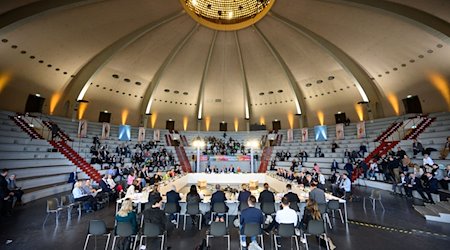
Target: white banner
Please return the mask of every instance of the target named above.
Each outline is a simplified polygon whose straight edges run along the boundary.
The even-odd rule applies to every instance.
[[[302,128],[301,131],[302,135],[301,139],[302,137],[302,142],[307,142],[308,140],[308,128]]]
[[[145,141],[145,136],[146,132],[145,127],[139,127],[138,136],[138,142],[140,142],[140,143]]]
[[[293,140],[293,136],[294,138],[293,133],[293,129],[288,129],[287,132],[287,142],[292,142]]]
[[[85,138],[87,135],[87,127],[88,123],[87,120],[81,120],[79,121],[78,132],[78,137],[81,138]]]
[[[154,130],[153,140],[156,141],[160,141],[160,130]]]
[[[102,126],[102,132],[101,139],[109,139],[110,135],[110,124],[108,123],[103,123]]]
[[[365,123],[366,122],[362,121],[356,124],[357,128],[357,138],[360,139],[366,137],[365,124]]]
[[[340,124],[336,124],[336,139],[340,140],[344,139],[344,124],[342,123],[338,123]]]

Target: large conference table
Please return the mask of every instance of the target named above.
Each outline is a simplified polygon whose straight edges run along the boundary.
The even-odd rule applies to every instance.
[[[235,187],[243,183],[248,183],[256,181],[261,185],[264,183],[268,183],[272,191],[275,191],[275,199],[276,203],[280,203],[280,201],[286,191],[286,184],[290,183],[292,184],[292,191],[298,195],[300,200],[299,207],[302,214],[309,196],[309,189],[304,189],[295,183],[293,183],[273,173],[235,173],[221,174],[193,173],[189,173],[175,178],[171,180],[160,183],[160,192],[163,196],[163,200],[165,200],[165,194],[172,189],[172,186],[175,186],[177,190],[185,189],[191,185],[197,185],[198,182],[206,180],[208,185],[221,184],[222,188],[226,187],[228,185]],[[228,215],[238,215],[238,206],[237,195],[231,199],[227,200],[226,204],[229,208]],[[339,198],[328,193],[325,193],[327,201],[332,200],[337,200],[343,205],[345,221],[347,224],[347,211],[346,200]],[[135,204],[144,204],[148,202],[148,195],[140,193],[131,198]],[[210,196],[205,196],[200,205],[200,209],[204,214],[210,210]],[[180,202],[181,210],[180,214],[184,214],[186,210],[185,194],[183,194]],[[116,211],[118,210],[119,206],[123,199],[117,201]],[[256,192],[257,199],[259,194]],[[278,209],[279,209],[279,206],[274,206]]]

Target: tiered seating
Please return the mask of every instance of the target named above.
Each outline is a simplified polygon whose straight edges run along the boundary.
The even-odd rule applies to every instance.
[[[18,126],[32,138],[35,139],[45,139],[40,134],[35,131],[33,127],[29,127],[31,126],[20,116],[19,116],[12,115],[8,117],[15,122],[14,123]]]
[[[385,155],[399,143],[399,141],[382,141],[380,145],[371,152],[364,160],[367,163],[375,157],[378,156]]]
[[[56,148],[64,155],[74,164],[90,177],[90,179],[92,179],[98,183],[100,182],[101,176],[99,172],[77,153],[64,141],[50,141],[50,144]]]
[[[57,134],[59,137],[60,138],[65,141],[73,141],[65,132],[61,130],[57,124],[53,122],[45,120],[43,120],[43,124],[49,129],[51,130],[54,125],[57,127]]]
[[[403,140],[408,140],[417,139],[417,138],[421,133],[425,131],[425,129],[429,127],[432,123],[432,122],[436,120],[436,117],[430,117],[432,118],[426,117],[410,132],[410,133],[403,138]]]
[[[394,122],[381,134],[375,139],[375,142],[381,142],[385,140],[395,132],[402,124],[401,122]]]

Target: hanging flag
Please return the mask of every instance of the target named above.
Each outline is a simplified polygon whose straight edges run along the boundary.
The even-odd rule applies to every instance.
[[[308,128],[302,128],[301,132],[302,134],[302,142],[307,142],[308,140]]]
[[[288,129],[287,132],[287,142],[292,142],[293,140],[293,129]]]
[[[85,138],[87,135],[87,127],[88,123],[87,120],[81,120],[79,121],[78,132],[78,138]]]
[[[154,130],[153,140],[156,141],[160,141],[160,130]]]
[[[340,140],[344,139],[344,124],[342,123],[338,123],[340,124],[336,124],[336,139]]]
[[[145,136],[146,130],[145,132],[145,127],[139,127],[138,138],[138,142],[140,142],[140,143],[145,141]]]
[[[365,122],[363,121],[356,123],[357,129],[357,138],[360,139],[366,137],[365,124]]]
[[[102,132],[101,139],[109,139],[110,135],[110,124],[108,123],[103,123],[102,126]]]

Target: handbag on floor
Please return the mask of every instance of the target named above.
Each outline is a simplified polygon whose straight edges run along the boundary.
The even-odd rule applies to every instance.
[[[327,236],[326,238],[328,242],[329,249],[332,250],[336,249],[336,247],[330,237]],[[324,247],[326,247],[326,241],[322,234],[319,239],[319,244]]]

